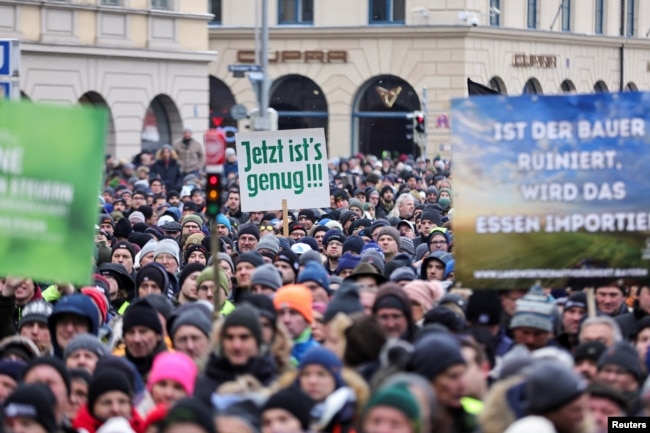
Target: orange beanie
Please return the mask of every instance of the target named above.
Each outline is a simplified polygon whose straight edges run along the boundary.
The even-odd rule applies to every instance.
[[[274,297],[274,305],[277,311],[283,308],[290,308],[295,310],[299,313],[311,324],[313,321],[313,315],[312,311],[313,297],[309,288],[301,284],[291,284],[280,287]]]

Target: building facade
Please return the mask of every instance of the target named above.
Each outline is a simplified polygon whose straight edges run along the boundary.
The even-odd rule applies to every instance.
[[[106,152],[120,158],[128,158],[140,152],[142,148],[154,150],[181,137],[183,126],[192,127],[198,137],[206,130],[208,115],[208,64],[215,59],[216,53],[208,51],[207,23],[210,19],[207,0],[0,0],[0,38],[18,38],[21,42],[20,86],[22,97],[33,101],[72,104],[82,103],[105,106],[110,113]]]
[[[330,155],[343,156],[359,152],[380,155],[387,153],[421,153],[450,155],[448,107],[452,98],[467,96],[467,77],[510,96],[526,93],[547,94],[650,90],[650,2],[641,0],[565,0],[560,3],[540,0],[268,0],[270,35],[269,52],[270,104],[279,114],[278,128],[325,127]],[[260,15],[258,0],[211,0],[211,10],[215,18],[209,25],[210,50],[219,52],[218,58],[210,64],[210,125],[241,129],[246,127],[246,121],[236,121],[229,115],[233,104],[244,104],[249,110],[258,106],[253,80],[235,76],[227,70],[230,64],[257,64],[255,31]],[[412,112],[427,111],[425,140],[414,131]]]

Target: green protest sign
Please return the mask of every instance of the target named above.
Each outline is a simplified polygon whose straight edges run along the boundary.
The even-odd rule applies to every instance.
[[[320,208],[329,206],[329,180],[327,168],[326,144],[323,129],[291,130],[236,133],[236,139],[239,171],[241,208],[244,212],[281,209],[282,200],[286,199],[288,209]]]
[[[85,107],[62,107],[42,105],[26,102],[0,102],[0,275],[12,275],[45,281],[87,284],[91,277],[94,234],[104,148],[106,113],[102,110]]]

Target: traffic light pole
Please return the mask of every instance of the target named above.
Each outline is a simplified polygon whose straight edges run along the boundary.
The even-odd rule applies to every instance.
[[[220,211],[222,190],[221,179],[222,179],[223,167],[213,167],[207,172],[206,189],[206,216],[208,217],[210,226],[212,263],[214,276],[215,290],[213,303],[214,307],[213,316],[213,320],[218,320],[220,316],[220,311],[224,300],[223,295],[225,288],[220,287],[219,270],[219,259],[218,257],[220,244],[216,218]]]

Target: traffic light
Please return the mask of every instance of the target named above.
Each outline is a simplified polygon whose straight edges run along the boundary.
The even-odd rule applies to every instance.
[[[416,132],[421,133],[425,133],[426,131],[426,117],[424,113],[425,112],[417,111],[413,113],[413,118],[414,128]]]
[[[221,205],[221,194],[222,190],[221,183],[221,173],[207,173],[206,192],[206,215],[210,218],[215,218],[219,213]]]
[[[414,139],[414,122],[410,114],[406,116],[405,131],[405,136],[406,140],[411,141]]]

